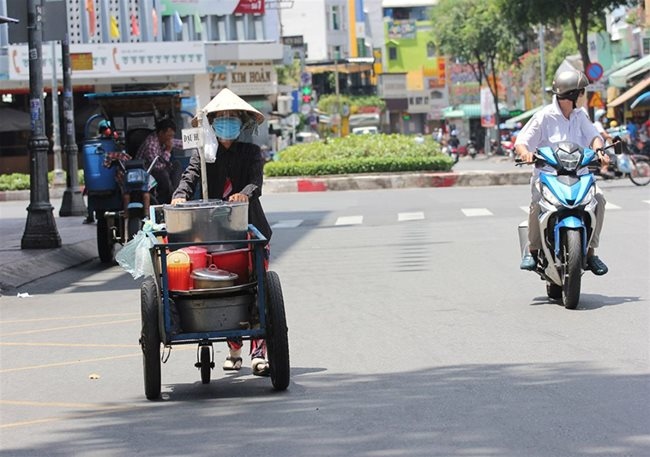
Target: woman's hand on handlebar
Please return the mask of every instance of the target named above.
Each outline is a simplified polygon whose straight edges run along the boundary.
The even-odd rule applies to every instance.
[[[182,197],[178,197],[180,198],[175,198],[171,200],[171,205],[174,205],[186,202],[186,199]]]
[[[239,193],[235,193],[230,196],[228,200],[230,202],[240,202],[244,203],[249,201],[249,197],[247,195]]]

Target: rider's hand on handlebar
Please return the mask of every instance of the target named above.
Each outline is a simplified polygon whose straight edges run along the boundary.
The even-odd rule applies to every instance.
[[[171,205],[175,205],[177,204],[186,202],[186,199],[181,197],[177,198],[175,198],[171,200]]]
[[[609,165],[610,161],[610,157],[600,149],[597,151],[598,160],[599,159],[602,165]]]
[[[527,151],[519,153],[519,159],[524,163],[532,163],[534,158],[534,157],[533,153],[529,151]]]

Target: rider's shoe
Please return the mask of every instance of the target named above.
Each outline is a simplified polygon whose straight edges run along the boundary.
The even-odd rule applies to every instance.
[[[592,255],[587,258],[587,263],[588,269],[592,271],[596,275],[600,276],[606,274],[608,271],[608,267],[600,260],[598,256]]]
[[[525,270],[534,271],[536,268],[537,262],[535,258],[531,253],[528,253],[523,256],[520,266],[520,269]]]

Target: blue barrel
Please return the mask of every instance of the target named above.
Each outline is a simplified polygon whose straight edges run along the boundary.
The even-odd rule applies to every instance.
[[[85,186],[88,191],[105,191],[114,190],[119,188],[115,179],[117,168],[115,166],[108,168],[104,166],[105,153],[117,150],[117,147],[112,139],[98,139],[86,140],[83,146],[84,170],[84,176]]]

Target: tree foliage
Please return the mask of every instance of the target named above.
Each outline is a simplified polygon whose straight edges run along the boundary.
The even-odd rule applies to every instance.
[[[528,27],[533,27],[539,24],[550,25],[567,23],[570,27],[585,68],[590,63],[587,38],[589,30],[597,25],[605,10],[624,5],[630,5],[636,1],[628,0],[495,0],[509,23],[515,24],[521,29]]]
[[[508,23],[502,19],[496,0],[441,0],[432,12],[433,30],[433,40],[445,55],[457,58],[470,65],[479,84],[496,81],[499,68],[509,65],[513,59],[516,47],[517,41]],[[497,108],[499,96],[497,84],[488,84]],[[499,122],[499,113],[496,109],[497,125]]]

